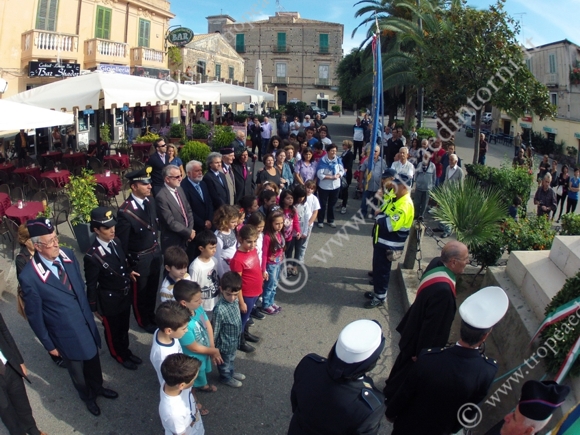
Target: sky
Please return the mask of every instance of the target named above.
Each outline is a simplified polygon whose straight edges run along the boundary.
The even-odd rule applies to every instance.
[[[226,14],[238,21],[254,21],[266,19],[277,11],[299,12],[301,17],[344,24],[344,33],[343,50],[346,55],[362,42],[367,29],[359,29],[353,39],[351,33],[361,20],[361,18],[354,19],[354,14],[361,6],[355,6],[356,0],[309,1],[303,0],[250,0],[230,3],[213,0],[170,0],[171,10],[176,16],[171,25],[182,25],[193,30],[195,34],[207,33],[207,21],[205,17],[212,15]],[[506,0],[505,9],[512,17],[521,22],[522,28],[520,42],[528,41],[525,45],[529,48],[565,39],[580,45],[580,28],[574,20],[580,8],[580,0],[563,0],[553,1],[548,5],[545,0]],[[480,9],[487,8],[496,1],[482,0],[468,0],[469,5]]]

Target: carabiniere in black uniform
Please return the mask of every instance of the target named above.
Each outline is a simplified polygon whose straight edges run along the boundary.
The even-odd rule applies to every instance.
[[[105,331],[105,339],[111,355],[116,360],[126,368],[133,370],[141,363],[141,359],[133,355],[129,347],[129,339],[130,315],[132,295],[130,272],[125,254],[117,237],[112,240],[103,240],[97,233],[97,237],[85,255],[84,260],[85,277],[87,289],[87,297],[92,311],[97,313],[102,317],[102,321]],[[91,228],[96,228],[100,230],[109,230],[116,225],[112,210],[106,207],[98,207],[91,212]]]

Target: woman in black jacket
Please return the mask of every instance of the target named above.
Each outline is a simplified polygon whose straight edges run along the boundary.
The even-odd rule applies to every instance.
[[[352,170],[355,157],[352,151],[353,142],[349,140],[344,140],[342,145],[343,147],[343,152],[341,156],[342,163],[345,170],[345,176],[347,183],[347,187],[342,189],[340,193],[340,198],[342,201],[341,210],[341,214],[345,214],[348,200],[348,189],[351,183],[353,174]]]

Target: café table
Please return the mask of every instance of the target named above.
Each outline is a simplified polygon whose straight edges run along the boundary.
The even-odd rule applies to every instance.
[[[118,195],[122,187],[121,179],[118,175],[111,173],[108,177],[105,172],[102,174],[96,174],[95,176],[97,183],[102,185],[106,189],[109,196],[114,196]]]
[[[58,172],[51,170],[41,173],[41,177],[50,179],[54,182],[57,187],[64,187],[70,180],[70,171],[66,170],[61,170]]]
[[[10,197],[8,194],[1,192],[0,195],[0,216],[4,216],[5,214],[6,209],[7,209],[11,206],[11,202]]]
[[[87,157],[86,153],[80,152],[74,153],[67,153],[63,154],[62,158],[63,162],[70,168],[78,166],[85,167],[87,161]]]
[[[136,143],[132,144],[133,153],[142,153],[142,161],[145,162],[149,159],[149,154],[152,144],[148,143]]]
[[[7,172],[5,173],[9,174],[15,170],[16,168],[15,164],[3,162],[5,163],[0,164],[0,171]]]
[[[5,210],[5,215],[9,218],[20,224],[26,223],[29,220],[34,219],[44,210],[44,206],[42,202],[36,201],[30,201],[24,203],[22,209],[18,208],[17,204],[11,206]]]
[[[63,153],[59,151],[51,151],[53,152],[48,152],[41,155],[44,159],[47,159],[51,160],[55,163],[62,161]]]
[[[41,180],[41,169],[40,167],[35,165],[34,167],[30,166],[28,167],[24,167],[16,168],[13,173],[19,174],[22,179],[25,180],[27,175],[29,175],[33,176],[36,180],[40,182]]]
[[[130,163],[129,156],[125,154],[116,154],[114,155],[109,155],[104,157],[104,162],[110,161],[111,160],[115,160],[119,162],[119,165],[121,169],[126,169],[128,168]]]

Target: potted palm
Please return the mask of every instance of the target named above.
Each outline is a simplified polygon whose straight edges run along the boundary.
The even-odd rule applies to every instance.
[[[70,200],[71,206],[71,221],[75,237],[79,245],[81,252],[85,252],[89,249],[91,244],[90,217],[91,211],[99,205],[95,192],[96,182],[93,171],[82,169],[80,176],[71,175],[70,181],[66,186],[66,193]]]

